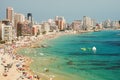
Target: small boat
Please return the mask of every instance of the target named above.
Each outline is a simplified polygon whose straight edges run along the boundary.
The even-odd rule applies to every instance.
[[[92,48],[92,50],[95,54],[96,53],[96,49],[97,50],[95,46]]]

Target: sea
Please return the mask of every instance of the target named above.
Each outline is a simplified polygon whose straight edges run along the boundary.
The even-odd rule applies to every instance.
[[[94,32],[83,33],[77,34],[63,35],[53,39],[49,39],[44,41],[41,43],[38,44],[41,45],[47,45],[47,47],[39,48],[25,48],[19,51],[18,52],[18,53],[23,55],[28,56],[34,60],[30,66],[31,70],[37,74],[39,74],[43,73],[48,77],[53,77],[54,79],[55,80],[120,80],[120,30],[102,30],[104,31]],[[93,47],[97,48],[95,49],[97,50],[93,50]],[[46,68],[49,71],[45,71]]]

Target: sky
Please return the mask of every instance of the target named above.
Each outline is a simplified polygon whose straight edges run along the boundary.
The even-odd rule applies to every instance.
[[[0,20],[6,18],[6,8],[9,7],[13,7],[15,13],[21,13],[25,15],[26,17],[27,13],[32,13],[33,17],[35,21],[40,22],[45,21],[51,18],[55,18],[55,16],[64,16],[67,22],[72,22],[74,20],[82,20],[83,16],[88,16],[92,18],[98,20],[96,21],[100,22],[104,21],[108,19],[115,20],[120,20],[120,0],[0,0]]]

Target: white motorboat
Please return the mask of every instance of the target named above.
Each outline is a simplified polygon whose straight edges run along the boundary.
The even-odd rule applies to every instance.
[[[96,53],[96,49],[97,50],[95,46],[92,48],[92,50],[95,54]]]

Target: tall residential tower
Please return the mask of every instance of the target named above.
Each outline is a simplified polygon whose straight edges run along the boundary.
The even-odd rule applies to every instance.
[[[12,24],[13,26],[14,24],[14,11],[12,7],[8,7],[6,10],[6,19],[8,19]]]

